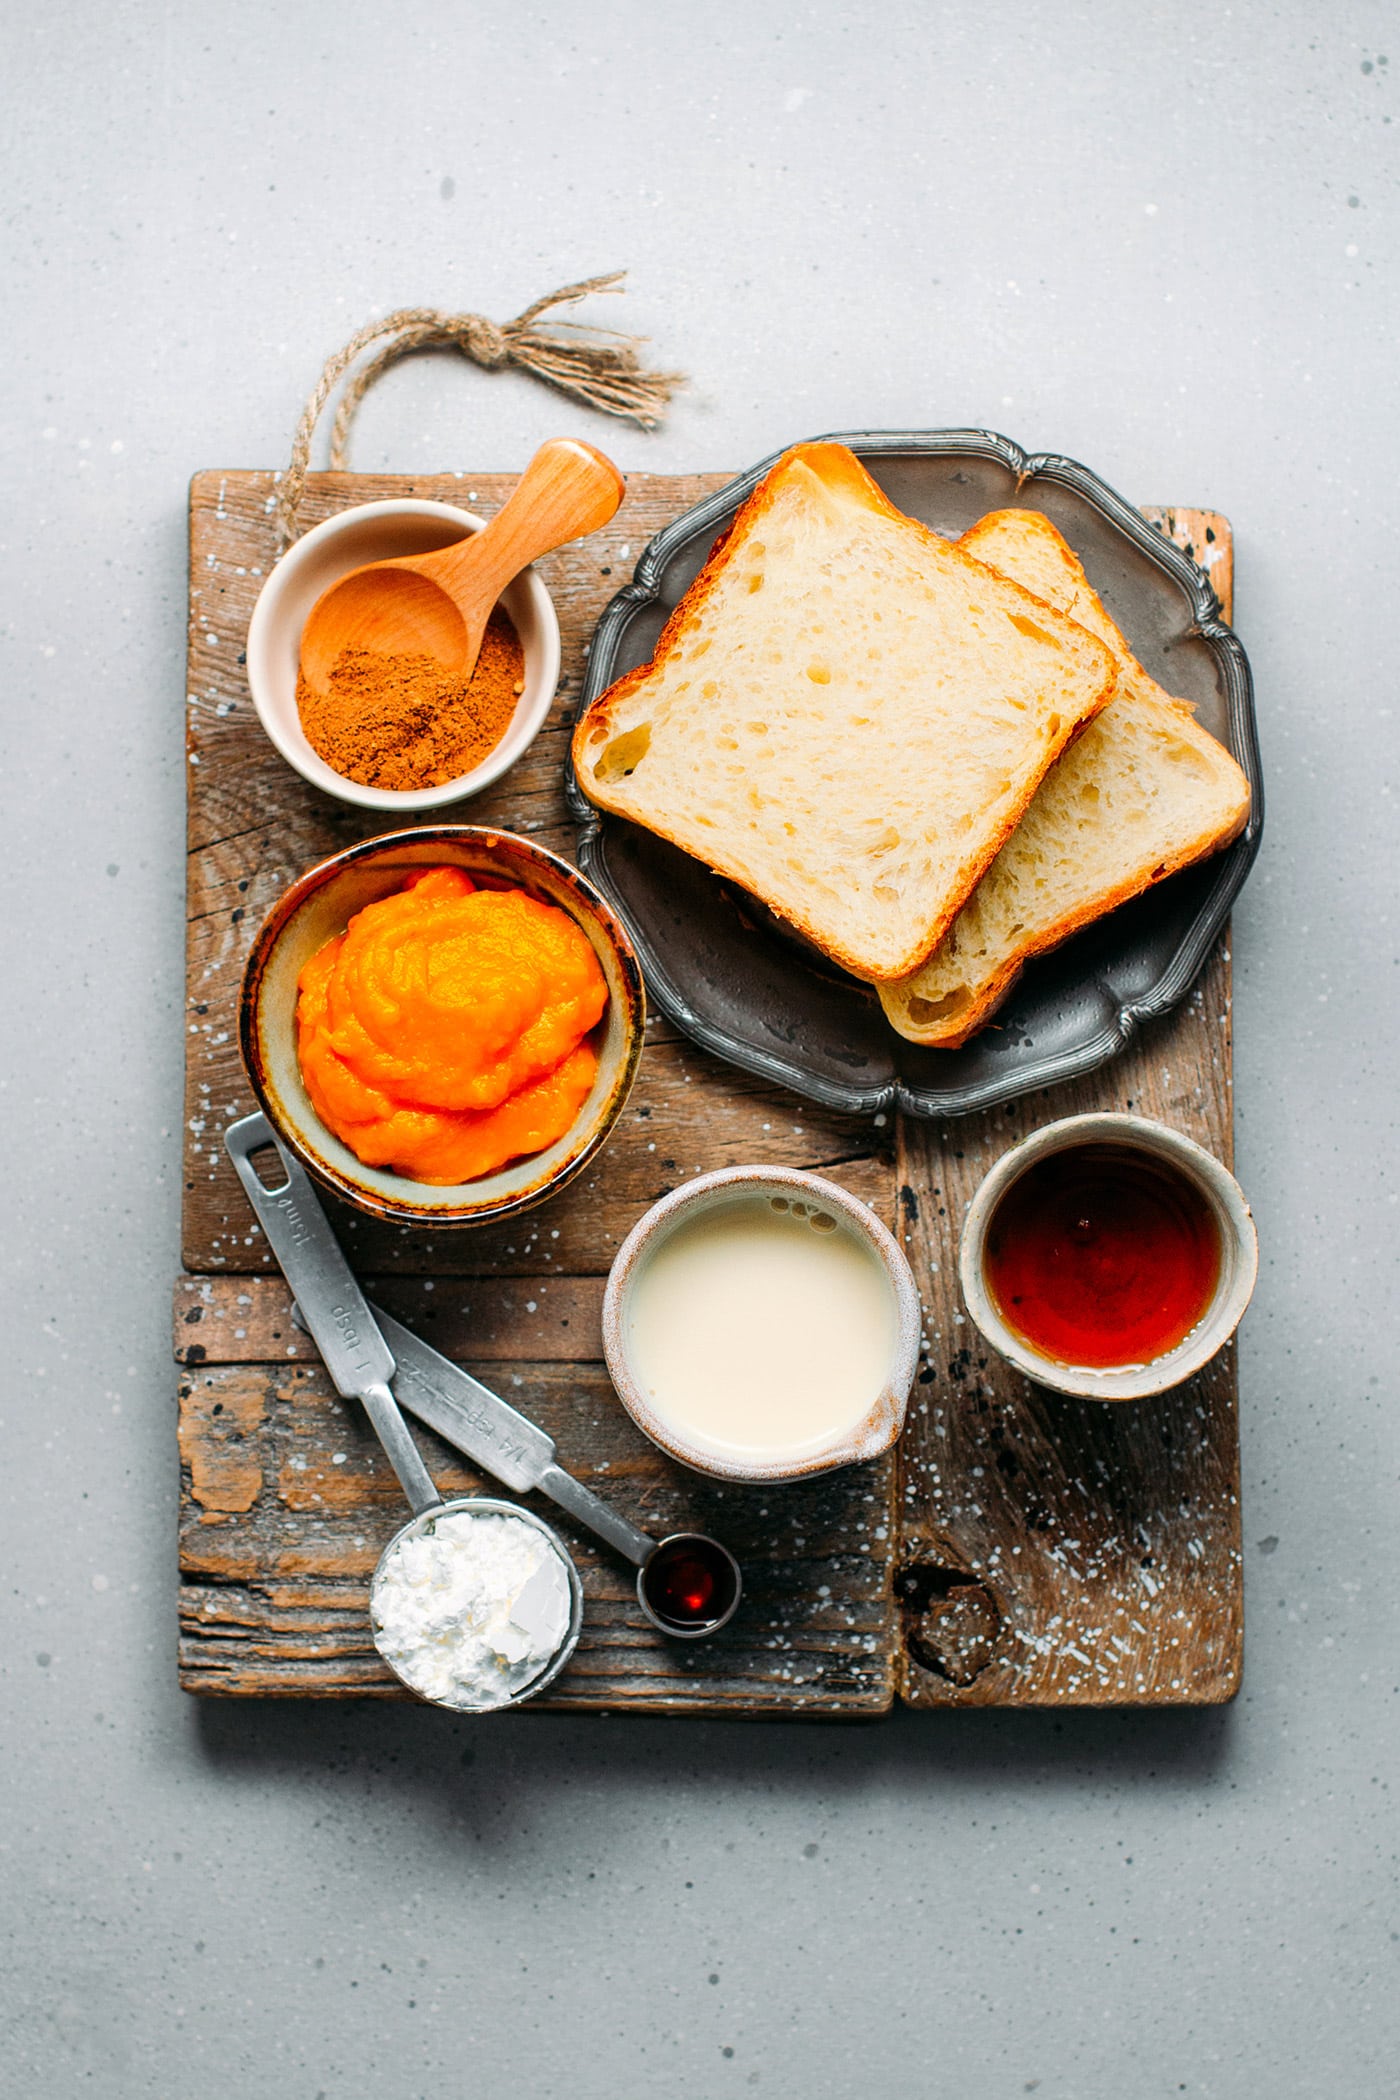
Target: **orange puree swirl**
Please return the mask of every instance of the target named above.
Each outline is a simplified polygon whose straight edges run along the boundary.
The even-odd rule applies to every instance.
[[[305,964],[299,977],[298,1054],[303,1078],[317,1115],[364,1161],[428,1183],[448,1185],[479,1178],[514,1158],[543,1150],[569,1129],[592,1086],[598,1058],[585,1039],[607,1006],[607,986],[591,943],[568,913],[517,890],[479,889],[462,869],[442,867],[411,876],[403,889],[364,908]]]

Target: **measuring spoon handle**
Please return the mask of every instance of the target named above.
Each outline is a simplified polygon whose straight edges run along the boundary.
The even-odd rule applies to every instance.
[[[416,1515],[441,1500],[389,1388],[396,1362],[352,1273],[306,1172],[284,1150],[263,1114],[257,1112],[227,1127],[224,1144],[269,1244],[293,1290],[307,1326],[339,1394],[361,1401]],[[251,1163],[254,1153],[274,1147],[286,1180],[267,1189]]]
[[[517,1493],[538,1488],[635,1565],[644,1563],[656,1542],[558,1464],[553,1440],[546,1432],[469,1373],[380,1309],[371,1308],[382,1332],[390,1338],[398,1366],[394,1389],[402,1405],[448,1442]]]
[[[537,1484],[541,1491],[636,1566],[641,1567],[651,1556],[657,1541],[634,1525],[604,1500],[556,1463],[551,1463],[539,1476]]]

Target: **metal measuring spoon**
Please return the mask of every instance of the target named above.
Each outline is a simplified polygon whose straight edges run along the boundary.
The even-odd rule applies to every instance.
[[[562,1669],[575,1649],[582,1626],[582,1589],[576,1567],[558,1536],[534,1514],[484,1498],[443,1498],[435,1486],[389,1387],[396,1370],[394,1357],[348,1265],[306,1173],[283,1149],[265,1117],[258,1112],[226,1128],[225,1146],[271,1248],[296,1295],[302,1323],[315,1342],[338,1393],[362,1403],[413,1511],[413,1519],[396,1533],[381,1556],[371,1586],[372,1599],[387,1562],[404,1541],[441,1516],[460,1511],[517,1516],[543,1532],[565,1567],[571,1600],[570,1620],[564,1640],[541,1672],[494,1705],[513,1704],[542,1690]],[[275,1149],[286,1177],[280,1187],[266,1188],[252,1164],[252,1155],[269,1147]],[[396,1677],[423,1698],[384,1651],[372,1614],[371,1624],[376,1646]],[[448,1701],[430,1701],[462,1712],[491,1710]]]
[[[717,1632],[733,1618],[742,1594],[742,1571],[729,1549],[703,1533],[683,1532],[656,1539],[636,1526],[556,1463],[556,1446],[548,1434],[467,1372],[364,1298],[345,1261],[310,1179],[279,1144],[261,1112],[229,1127],[224,1140],[274,1252],[298,1297],[293,1316],[315,1340],[342,1395],[361,1398],[360,1387],[342,1385],[327,1347],[334,1349],[343,1337],[336,1326],[325,1342],[301,1300],[300,1267],[310,1246],[347,1303],[359,1307],[359,1328],[373,1330],[384,1385],[391,1379],[402,1405],[505,1485],[518,1493],[538,1488],[636,1566],[638,1604],[651,1623],[672,1638],[699,1639]],[[249,1155],[267,1145],[275,1146],[288,1177],[287,1187],[269,1195],[250,1164]],[[430,1494],[437,1497],[393,1397],[386,1394],[394,1419]],[[398,1472],[412,1505],[415,1491]],[[285,1221],[289,1200],[295,1224]]]
[[[638,1567],[637,1594],[643,1612],[658,1629],[675,1638],[696,1639],[715,1633],[732,1619],[740,1601],[743,1577],[729,1549],[703,1533],[684,1532],[658,1539],[637,1527],[557,1463],[555,1443],[542,1428],[386,1313],[375,1308],[374,1316],[392,1343],[397,1366],[393,1389],[404,1407],[500,1481],[517,1492],[538,1489]]]

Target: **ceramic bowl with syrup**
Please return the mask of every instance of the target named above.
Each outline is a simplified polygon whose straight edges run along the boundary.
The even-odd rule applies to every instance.
[[[1062,1393],[1108,1401],[1134,1400],[1171,1389],[1202,1369],[1231,1338],[1250,1300],[1258,1271],[1257,1237],[1248,1204],[1234,1176],[1206,1150],[1170,1127],[1137,1116],[1105,1113],[1071,1117],[1034,1133],[1002,1158],[979,1186],[967,1213],[961,1243],[960,1274],[964,1300],[977,1328],[997,1352],[1036,1383]]]

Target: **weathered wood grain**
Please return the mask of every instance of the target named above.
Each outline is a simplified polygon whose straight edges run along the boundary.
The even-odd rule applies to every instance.
[[[913,1706],[1213,1703],[1232,1697],[1239,1684],[1243,1637],[1236,1362],[1232,1347],[1185,1387],[1129,1406],[1070,1399],[1033,1385],[988,1349],[965,1314],[957,1281],[957,1248],[964,1214],[981,1179],[1007,1147],[1046,1122],[1088,1110],[1129,1109],[1181,1129],[1228,1163],[1232,1158],[1230,972],[1227,933],[1187,1002],[1097,1074],[943,1126],[902,1121],[899,1132],[901,1236],[926,1300],[927,1352],[901,1447],[902,1552],[897,1584],[905,1621],[900,1693]],[[1226,617],[1232,604],[1231,536],[1224,520],[1206,512],[1178,510],[1151,514],[1198,559],[1204,551]]]
[[[1115,1065],[1124,1093],[1110,1103],[1091,1080],[945,1126],[904,1124],[901,1131],[902,1237],[926,1299],[928,1349],[902,1445],[903,1549],[898,1585],[905,1614],[904,1697],[916,1705],[1210,1702],[1230,1697],[1238,1685],[1242,1630],[1234,1357],[1228,1350],[1194,1381],[1156,1399],[1121,1406],[1067,1398],[1033,1385],[991,1352],[964,1313],[955,1273],[962,1218],[981,1179],[999,1153],[1047,1120],[1113,1104],[1173,1124],[1228,1160],[1228,966],[1218,952],[1188,1008],[1147,1035]]]
[[[188,709],[188,919],[183,1259],[190,1270],[266,1266],[254,1223],[218,1137],[227,1121],[254,1108],[237,1049],[238,985],[254,932],[288,882],[320,859],[397,824],[377,812],[354,809],[312,789],[282,761],[257,722],[242,665],[248,619],[273,558],[272,474],[211,472],[196,476],[191,489]],[[574,840],[562,793],[562,767],[591,630],[645,543],[666,522],[730,477],[633,475],[622,507],[606,531],[543,559],[537,566],[554,598],[561,625],[563,668],[555,711],[529,751],[495,787],[446,813],[459,821],[501,825],[569,856]],[[658,1125],[624,1181],[615,1144],[606,1152],[607,1176],[575,1190],[550,1227],[561,1234],[551,1259],[569,1268],[602,1266],[640,1207],[638,1194],[695,1171],[685,1130],[714,1129],[716,1165],[746,1136],[757,1088],[735,1104],[733,1076],[703,1052],[673,1044],[668,1056],[646,1058],[636,1106],[656,1114]],[[525,1261],[518,1229],[438,1235],[431,1240],[337,1212],[357,1263],[381,1272],[401,1267],[447,1272],[540,1267],[544,1248]],[[421,477],[310,476],[302,513],[308,525],[352,503],[411,493],[493,514],[515,483],[513,474]],[[873,1152],[869,1125],[828,1115],[794,1113],[792,1098],[770,1091],[752,1134],[775,1137],[774,1160],[848,1159]],[[664,1033],[654,1022],[648,1036],[659,1046]],[[669,1156],[675,1167],[649,1169]]]
[[[1165,1402],[1096,1410],[1029,1388],[972,1346],[954,1284],[956,1231],[971,1191],[994,1156],[1025,1129],[1078,1108],[1132,1105],[1176,1123],[1229,1157],[1228,960],[1217,956],[1193,1000],[1104,1073],[977,1119],[896,1129],[830,1113],[727,1069],[654,1018],[638,1085],[615,1134],[590,1173],[541,1210],[499,1228],[418,1237],[335,1211],[347,1252],[389,1309],[544,1421],[569,1466],[651,1528],[710,1527],[740,1553],[748,1585],[744,1611],[719,1640],[686,1648],[662,1641],[640,1616],[627,1568],[557,1518],[579,1562],[588,1601],[584,1641],[547,1703],[560,1709],[872,1715],[901,1691],[913,1704],[1175,1703],[1227,1697],[1237,1678],[1240,1641],[1235,1387],[1230,1357]],[[184,1275],[176,1287],[175,1344],[181,1363],[181,1684],[209,1694],[398,1695],[367,1634],[367,1577],[403,1512],[400,1493],[358,1413],[331,1393],[221,1150],[223,1124],[251,1108],[236,1045],[236,990],[252,933],[286,882],[311,863],[385,825],[317,794],[282,764],[256,724],[242,668],[243,632],[272,554],[270,474],[198,475],[191,493],[189,909]],[[601,1283],[618,1243],[650,1201],[694,1172],[746,1159],[821,1168],[871,1204],[899,1226],[926,1298],[929,1346],[901,1456],[806,1487],[756,1494],[687,1476],[632,1430],[600,1368]],[[560,612],[565,667],[556,713],[525,760],[460,816],[527,832],[568,856],[574,844],[559,781],[591,627],[650,535],[727,476],[636,477],[609,531],[540,564]],[[353,502],[413,492],[493,512],[513,476],[318,476],[308,484],[307,522]],[[1205,562],[1229,607],[1229,530],[1208,512],[1148,513]],[[423,1444],[443,1489],[462,1493],[486,1484],[425,1430]]]
[[[895,1653],[891,1573],[896,1544],[892,1519],[893,1459],[770,1494],[755,1494],[689,1475],[665,1459],[624,1417],[601,1366],[517,1363],[501,1389],[554,1435],[569,1469],[656,1534],[698,1527],[726,1540],[745,1568],[745,1599],[739,1616],[722,1634],[701,1644],[669,1643],[651,1628],[638,1608],[631,1571],[543,1499],[528,1498],[562,1533],[579,1566],[586,1597],[585,1633],[574,1659],[540,1708],[872,1715],[892,1703]],[[369,1637],[368,1580],[382,1549],[406,1517],[401,1490],[360,1411],[335,1395],[319,1365],[204,1365],[185,1374],[179,1391],[182,1480],[180,1634],[181,1683],[198,1693],[401,1694]],[[427,1430],[415,1431],[435,1480],[446,1494],[490,1493],[493,1485]]]
[[[603,1277],[562,1275],[520,1278],[361,1277],[371,1301],[411,1327],[444,1354],[473,1365],[515,1361],[524,1353],[533,1362],[600,1362]],[[290,1291],[279,1273],[276,1277],[238,1275],[180,1276],[176,1283],[173,1318],[175,1359],[183,1364],[319,1362],[315,1344],[292,1323]]]
[[[188,1371],[182,1390],[181,1683],[220,1694],[396,1692],[369,1639],[365,1597],[373,1561],[403,1516],[401,1495],[361,1420],[329,1391],[272,1264],[220,1145],[225,1122],[251,1107],[236,1042],[236,993],[251,935],[283,886],[309,864],[387,825],[315,793],[278,759],[255,720],[241,662],[243,632],[271,558],[270,475],[197,476],[191,499],[189,990],[184,1238],[188,1275],[177,1285],[176,1348]],[[622,1238],[651,1201],[698,1170],[755,1159],[822,1168],[893,1221],[894,1131],[817,1109],[734,1073],[653,1018],[639,1080],[618,1128],[591,1171],[541,1210],[497,1228],[423,1235],[386,1228],[332,1205],[346,1251],[390,1309],[448,1353],[482,1369],[557,1434],[562,1458],[646,1525],[709,1525],[741,1554],[747,1597],[735,1625],[713,1643],[666,1644],[642,1618],[626,1566],[572,1534],[588,1598],[585,1638],[549,1703],[565,1707],[641,1707],[648,1711],[879,1713],[892,1701],[895,1651],[893,1458],[816,1486],[756,1497],[689,1477],[634,1432],[601,1370],[601,1281]],[[636,477],[609,531],[540,564],[559,611],[565,660],[553,720],[507,779],[460,810],[462,821],[501,823],[570,854],[561,769],[586,648],[596,618],[654,531],[727,477]],[[415,492],[493,512],[515,481],[512,475],[426,480],[323,476],[308,484],[307,520],[380,495]],[[424,1431],[435,1475],[448,1492],[484,1483]]]

